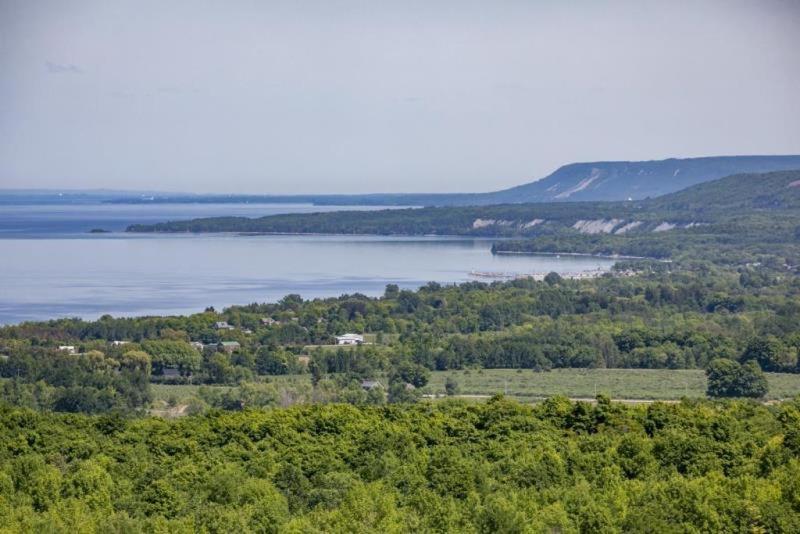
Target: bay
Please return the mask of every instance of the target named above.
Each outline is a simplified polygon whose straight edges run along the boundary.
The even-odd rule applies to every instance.
[[[126,206],[128,213],[123,217],[109,217],[86,205],[83,218],[79,209],[67,210],[72,221],[68,226],[52,222],[60,217],[52,208],[36,210],[41,216],[29,215],[28,231],[6,232],[0,242],[2,257],[0,291],[0,324],[74,316],[91,320],[107,313],[116,316],[164,315],[195,313],[210,305],[218,309],[234,304],[275,301],[292,292],[307,298],[338,296],[350,292],[378,296],[390,282],[405,288],[416,288],[430,281],[452,284],[476,279],[475,272],[514,275],[551,272],[570,273],[609,268],[614,260],[602,258],[566,256],[491,255],[492,240],[445,237],[418,237],[274,235],[244,236],[227,234],[177,235],[166,234],[86,233],[84,228],[100,222],[115,229],[158,215],[161,221],[187,214],[183,205],[176,215],[175,206]],[[223,208],[193,205],[194,212],[228,214],[236,212],[256,217],[270,207],[227,206]],[[0,208],[0,229],[7,223],[5,207]],[[318,206],[298,206],[300,210],[320,211]],[[19,212],[10,218],[19,221]]]

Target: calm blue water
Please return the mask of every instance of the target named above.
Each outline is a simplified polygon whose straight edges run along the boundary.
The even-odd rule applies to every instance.
[[[173,220],[203,216],[230,215],[258,216],[289,211],[321,211],[317,206],[191,205],[101,206],[0,206],[0,250],[3,260],[0,266],[0,325],[68,316],[95,318],[106,313],[117,316],[185,314],[200,311],[211,304],[218,309],[228,305],[277,300],[289,293],[298,293],[307,298],[337,296],[346,293],[381,294],[389,282],[413,289],[430,281],[449,283],[475,280],[471,271],[512,273],[571,272],[611,267],[612,260],[578,257],[492,256],[490,240],[432,237],[175,235],[85,234],[92,227],[119,230],[134,222]]]

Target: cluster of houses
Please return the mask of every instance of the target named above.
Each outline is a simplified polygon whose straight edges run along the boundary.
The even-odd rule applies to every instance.
[[[190,345],[201,352],[208,348],[212,347],[221,349],[229,354],[241,348],[240,343],[236,341],[224,341],[217,343],[205,344],[198,341],[191,341]],[[335,336],[337,345],[361,345],[365,343],[363,335],[351,333]],[[78,354],[75,345],[59,345],[58,350],[67,352],[73,355]],[[216,329],[235,329],[226,322],[216,322]],[[115,340],[110,343],[114,346],[119,346],[131,343],[128,341],[119,341]]]
[[[359,334],[351,333],[346,333],[340,336],[336,336],[336,345],[360,345],[364,344],[364,336]],[[235,326],[231,325],[225,321],[217,321],[214,326],[216,330],[236,330]],[[282,324],[281,322],[269,317],[263,317],[260,321],[263,326],[272,326]],[[248,334],[253,332],[247,329],[243,329],[242,331]],[[292,318],[293,321],[297,321],[297,318]]]
[[[190,345],[198,351],[202,352],[210,348],[223,351],[230,354],[241,348],[240,342],[234,341],[224,341],[217,343],[205,344],[199,341],[191,341]],[[347,333],[335,337],[336,345],[361,345],[365,343],[364,335],[353,333]],[[182,376],[180,370],[174,367],[164,367],[162,375],[166,378],[176,378]],[[366,391],[377,387],[384,388],[378,380],[364,380],[361,385]],[[214,325],[214,329],[228,331],[238,329],[225,321],[217,321]],[[75,345],[61,345],[57,348],[72,355],[79,354]],[[272,326],[282,323],[269,317],[261,318],[261,324],[265,326]],[[111,344],[116,346],[127,345],[130,341],[113,340]],[[302,355],[297,358],[302,364],[308,365],[309,356]],[[253,333],[249,330],[241,329],[245,333]]]
[[[218,343],[204,344],[201,342],[193,341],[189,344],[200,352],[210,347],[219,348],[228,353],[232,353],[233,352],[241,347],[240,343],[235,341],[225,341]],[[67,352],[72,355],[78,354],[76,347],[73,345],[63,345],[58,346],[58,350]],[[111,344],[115,346],[125,345],[131,342],[128,341],[112,341]]]

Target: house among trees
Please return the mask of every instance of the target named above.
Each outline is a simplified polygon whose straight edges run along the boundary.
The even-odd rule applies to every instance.
[[[201,352],[203,352],[204,348],[204,344],[201,342],[195,341],[189,342],[192,347]]]
[[[235,341],[227,341],[225,342],[220,342],[219,347],[229,354],[240,348],[240,344]]]
[[[351,333],[347,333],[341,336],[336,336],[337,345],[360,345],[364,343],[364,339],[363,335],[355,334]]]
[[[374,389],[379,388],[383,389],[383,386],[381,382],[377,380],[363,380],[361,383],[361,387],[366,390],[368,391]]]
[[[68,353],[72,355],[76,354],[76,350],[75,346],[69,345],[63,345],[58,347],[58,350],[62,351],[66,351]]]
[[[113,346],[121,346],[129,343],[129,341],[123,341],[116,340],[112,341],[112,343]]]
[[[236,328],[234,326],[230,325],[225,321],[219,321],[214,323],[216,324],[214,325],[215,329],[220,330],[232,330]]]
[[[279,324],[279,322],[270,317],[265,317],[260,320],[261,324],[265,326],[271,326],[277,324]]]

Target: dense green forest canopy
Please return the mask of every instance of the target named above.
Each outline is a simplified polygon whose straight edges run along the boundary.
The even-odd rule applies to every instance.
[[[556,397],[531,408],[499,397],[478,405],[459,402],[378,407],[314,405],[264,411],[218,412],[171,421],[100,416],[42,414],[23,409],[0,407],[0,514],[5,532],[583,532],[798,532],[800,524],[800,404],[792,401],[771,407],[744,401],[680,403],[625,407],[602,397],[593,405]]]

